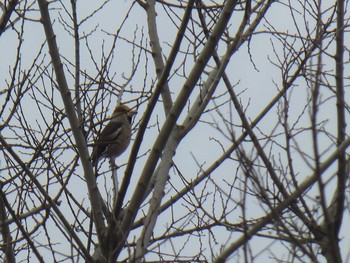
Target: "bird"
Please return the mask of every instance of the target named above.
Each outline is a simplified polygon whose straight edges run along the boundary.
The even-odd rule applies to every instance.
[[[117,168],[115,163],[115,159],[119,156],[126,150],[130,143],[131,137],[131,132],[132,128],[131,123],[133,117],[138,111],[131,110],[126,104],[121,104],[117,105],[109,121],[95,141],[93,150],[92,155],[92,163],[96,168],[99,161],[103,158],[109,158],[112,168]]]

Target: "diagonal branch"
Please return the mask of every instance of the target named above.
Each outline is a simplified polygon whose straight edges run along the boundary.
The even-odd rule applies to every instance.
[[[13,150],[9,144],[6,141],[0,133],[0,140],[1,144],[12,157],[19,165],[25,173],[33,182],[41,194],[48,203],[62,223],[69,234],[79,247],[85,258],[88,259],[90,258],[89,252],[86,250],[82,242],[76,234],[72,228],[70,224],[65,218],[65,217],[58,207],[54,200],[51,198],[44,188],[36,178],[36,177],[30,170],[27,166],[21,159]]]
[[[145,165],[129,205],[126,211],[117,236],[118,243],[115,254],[118,255],[128,235],[137,212],[143,201],[147,186],[152,176],[161,154],[175,125],[177,120],[185,106],[201,75],[226,28],[232,14],[233,10],[232,6],[236,4],[237,0],[228,0],[225,5],[212,33],[197,60],[183,87],[180,92],[157,137],[148,159]]]
[[[3,8],[3,12],[1,17],[0,18],[0,37],[2,34],[6,29],[7,24],[10,19],[12,13],[13,13],[18,2],[18,0],[11,0],[13,1],[8,1],[7,5],[4,5]],[[6,1],[5,2],[6,4]]]
[[[50,54],[55,72],[58,85],[66,111],[76,144],[82,163],[90,197],[94,221],[96,225],[96,229],[99,240],[102,241],[105,231],[105,224],[104,224],[102,208],[99,191],[97,187],[96,182],[85,139],[78,119],[76,113],[73,101],[71,97],[71,91],[69,90],[63,67],[58,50],[56,39],[53,29],[48,9],[48,4],[46,0],[38,0],[41,14],[41,21],[44,27]]]
[[[320,174],[314,173],[304,180],[295,191],[290,194],[288,198],[283,201],[274,209],[262,219],[256,223],[239,238],[228,246],[216,259],[213,263],[221,263],[226,262],[227,258],[238,249],[246,242],[255,235],[267,225],[278,219],[282,212],[286,209],[302,195],[308,189],[316,183]],[[320,166],[319,170],[321,174],[325,172],[339,157],[350,145],[350,137],[348,137]]]
[[[189,1],[181,24],[177,33],[177,35],[173,45],[173,47],[169,55],[165,66],[150,100],[148,104],[145,112],[141,120],[139,127],[131,152],[121,186],[120,190],[118,192],[118,196],[116,204],[113,212],[116,217],[119,215],[128,186],[130,182],[133,169],[136,162],[137,156],[139,150],[149,121],[152,113],[160,95],[163,87],[167,81],[170,71],[174,63],[184,35],[188,22],[189,21],[194,0]]]

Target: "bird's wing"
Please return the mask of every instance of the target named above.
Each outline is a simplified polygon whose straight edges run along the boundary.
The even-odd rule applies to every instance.
[[[109,122],[105,128],[102,131],[96,143],[97,145],[102,144],[107,144],[112,143],[117,140],[117,139],[121,132],[123,124],[122,124],[118,122]]]

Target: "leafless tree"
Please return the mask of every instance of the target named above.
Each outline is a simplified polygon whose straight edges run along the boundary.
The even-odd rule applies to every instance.
[[[350,139],[347,124],[349,120],[349,50],[347,46],[349,22],[348,1],[276,1],[272,0],[180,1],[147,0],[125,1],[92,1],[2,0],[0,4],[0,119],[0,212],[1,248],[0,259],[4,262],[292,262],[346,262],[350,261],[349,236],[349,151]],[[117,159],[118,168],[111,167],[106,159],[93,168],[90,157],[93,145],[115,106],[120,100],[139,112],[133,122],[132,141],[128,150]],[[113,184],[115,175],[119,184]]]

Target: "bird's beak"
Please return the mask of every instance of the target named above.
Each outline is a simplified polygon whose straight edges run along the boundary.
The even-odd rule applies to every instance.
[[[128,117],[132,117],[137,114],[137,111],[135,110],[132,110],[128,111],[127,115]]]

